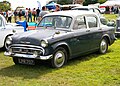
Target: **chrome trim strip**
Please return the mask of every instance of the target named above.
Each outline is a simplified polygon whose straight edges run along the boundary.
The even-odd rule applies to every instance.
[[[23,47],[30,47],[37,48],[41,48],[43,47],[33,45],[29,45],[21,44],[13,44],[9,47],[14,47],[18,46]]]
[[[13,54],[15,55],[11,55],[15,57],[19,57],[30,58],[37,58],[33,55],[29,55],[23,54]]]
[[[33,55],[20,54],[12,54],[8,52],[4,52],[4,55],[9,56],[16,57],[17,59],[17,57],[30,58],[43,60],[47,60],[52,58],[53,56],[54,55],[43,56],[37,57]]]
[[[43,60],[47,60],[52,58],[53,56],[54,55],[50,55],[46,56],[40,56],[40,59]]]
[[[39,52],[40,49],[43,50],[42,48],[37,49],[33,48],[29,48],[23,47],[10,47],[13,49],[25,49],[34,50],[38,50]]]

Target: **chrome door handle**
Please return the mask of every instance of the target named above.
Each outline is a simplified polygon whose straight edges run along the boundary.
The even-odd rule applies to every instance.
[[[86,32],[90,32],[90,30],[86,30]]]
[[[102,30],[102,28],[97,29],[100,30]]]

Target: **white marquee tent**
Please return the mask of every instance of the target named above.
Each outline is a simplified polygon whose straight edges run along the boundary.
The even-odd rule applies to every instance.
[[[100,5],[101,6],[117,6],[115,5],[120,6],[120,0],[107,0],[106,2]]]

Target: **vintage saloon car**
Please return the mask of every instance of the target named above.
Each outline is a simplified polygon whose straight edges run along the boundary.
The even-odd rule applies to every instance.
[[[36,60],[36,59],[43,60],[49,60],[52,67],[58,68],[63,66],[68,60],[69,59],[80,56],[81,55],[89,53],[96,51],[98,51],[103,54],[104,54],[107,52],[108,48],[108,46],[114,43],[115,37],[114,33],[114,29],[113,27],[109,27],[105,25],[102,25],[98,16],[98,15],[92,12],[84,11],[76,11],[72,10],[74,11],[65,11],[55,12],[45,15],[39,23],[37,29],[37,30],[32,31],[28,31],[24,33],[21,35],[18,34],[13,36],[7,40],[9,44],[9,49],[4,54],[12,57],[15,64],[25,64],[34,65]]]
[[[3,15],[0,14],[0,48],[4,47],[4,48],[8,49],[6,48],[8,47],[6,43],[8,37],[14,34],[24,32],[24,27],[21,26],[15,23],[7,23],[7,22]]]

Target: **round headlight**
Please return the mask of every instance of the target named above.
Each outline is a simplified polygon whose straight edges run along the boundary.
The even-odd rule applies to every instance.
[[[42,48],[43,47],[47,47],[48,45],[48,41],[46,40],[42,40],[41,43]]]
[[[10,45],[12,43],[12,39],[10,35],[6,40],[6,44]]]

